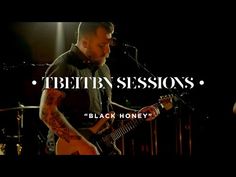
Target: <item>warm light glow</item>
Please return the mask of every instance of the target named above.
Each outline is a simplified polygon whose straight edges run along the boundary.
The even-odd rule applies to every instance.
[[[56,39],[56,48],[55,55],[58,56],[64,52],[65,48],[65,44],[64,33],[63,24],[62,22],[58,22],[57,24]]]

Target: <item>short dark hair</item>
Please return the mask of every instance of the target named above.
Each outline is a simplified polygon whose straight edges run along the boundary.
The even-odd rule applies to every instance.
[[[96,30],[100,27],[104,28],[108,33],[113,33],[114,29],[114,26],[112,22],[80,22],[78,26],[78,34],[77,39],[80,40],[81,38],[82,37],[87,34],[96,34]]]

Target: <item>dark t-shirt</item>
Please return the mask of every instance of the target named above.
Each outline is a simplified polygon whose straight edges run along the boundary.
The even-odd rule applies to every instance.
[[[84,54],[74,45],[72,45],[71,49],[60,56],[53,62],[46,72],[45,77],[59,77],[63,79],[67,76],[70,80],[69,88],[62,87],[61,89],[59,84],[57,88],[65,93],[65,97],[59,107],[59,109],[73,126],[78,129],[79,128],[84,128],[92,126],[98,119],[88,117],[89,113],[100,115],[98,114],[109,112],[109,106],[111,98],[111,88],[107,82],[101,80],[99,85],[98,77],[102,79],[104,77],[108,79],[111,82],[110,72],[108,66],[105,64],[100,67],[95,66],[92,64],[87,62],[88,60]],[[50,88],[55,88],[55,79],[50,79]],[[78,82],[76,87],[75,77],[79,77]],[[103,86],[100,90],[101,82]],[[44,88],[45,90],[45,83]]]

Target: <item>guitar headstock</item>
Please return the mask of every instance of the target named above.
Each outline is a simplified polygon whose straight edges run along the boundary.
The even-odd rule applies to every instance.
[[[159,103],[162,108],[162,109],[169,110],[173,108],[174,106],[173,105],[173,101],[175,97],[174,95],[170,94],[171,95],[160,96]]]

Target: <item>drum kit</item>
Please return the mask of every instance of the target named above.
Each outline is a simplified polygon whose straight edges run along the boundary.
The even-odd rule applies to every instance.
[[[50,64],[47,63],[43,64],[35,64],[30,61],[26,60],[20,61],[16,60],[9,62],[8,60],[0,62],[0,69],[1,77],[0,79],[2,83],[14,79],[14,82],[10,82],[5,84],[0,88],[1,97],[0,104],[1,104],[0,111],[0,155],[11,155],[12,153],[17,154],[9,149],[14,149],[14,151],[17,149],[17,153],[19,155],[23,152],[25,155],[26,148],[30,149],[33,147],[27,147],[31,145],[31,136],[39,136],[34,134],[35,132],[38,133],[37,125],[34,125],[35,121],[32,117],[38,115],[37,110],[40,106],[25,106],[21,104],[14,104],[16,103],[23,98],[25,98],[21,101],[31,103],[39,100],[34,93],[38,93],[40,91],[41,87],[39,83],[33,87],[33,90],[27,91],[29,90],[28,86],[31,86],[31,77],[39,81],[43,75]],[[13,92],[16,88],[18,92]],[[12,94],[4,94],[7,92]]]
[[[39,106],[25,106],[21,104],[18,105],[20,106],[7,108],[0,109],[0,113],[3,112],[16,111],[16,116],[15,121],[16,119],[17,127],[16,134],[7,134],[4,127],[3,129],[2,127],[0,134],[1,139],[0,144],[0,155],[10,155],[11,152],[7,150],[8,148],[8,146],[12,145],[12,141],[14,145],[14,152],[16,149],[16,153],[13,154],[22,155],[22,142],[23,134],[22,132],[24,124],[23,119],[23,115],[24,110],[33,109],[39,109]],[[1,115],[0,118],[1,120]]]

